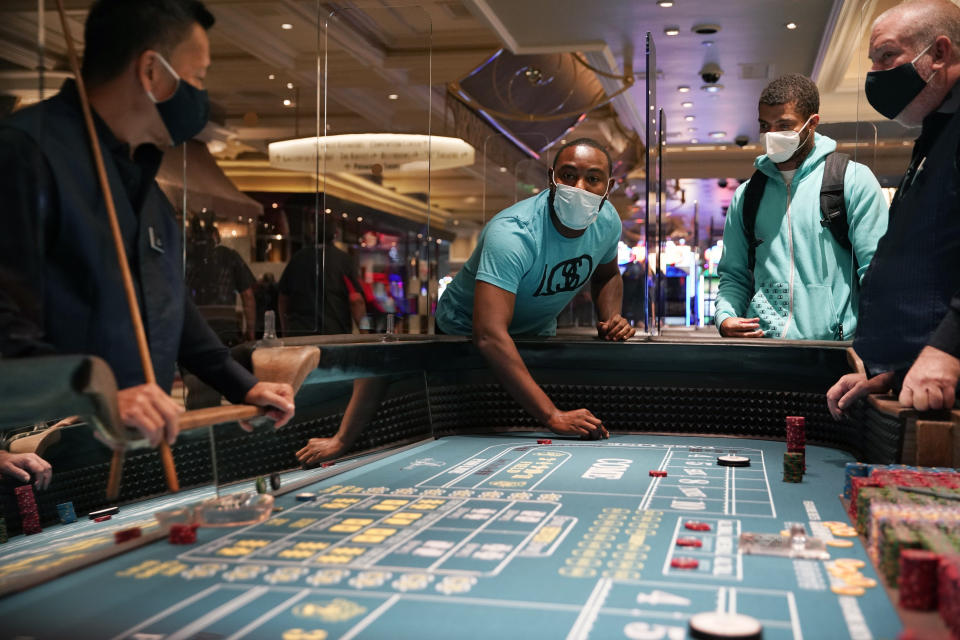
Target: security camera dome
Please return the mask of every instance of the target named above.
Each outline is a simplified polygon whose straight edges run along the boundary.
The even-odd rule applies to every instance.
[[[720,79],[723,73],[723,71],[717,63],[711,62],[705,64],[700,71],[701,77],[705,83],[710,84],[717,83]]]

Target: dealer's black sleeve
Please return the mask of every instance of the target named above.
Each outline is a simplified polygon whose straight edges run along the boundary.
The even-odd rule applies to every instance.
[[[957,291],[951,299],[949,309],[946,315],[932,335],[929,345],[950,354],[955,357],[960,358],[960,291]]]
[[[43,267],[46,227],[51,212],[56,206],[52,174],[38,146],[28,135],[16,129],[0,127],[0,240],[0,354],[4,357],[18,357],[51,354],[56,350],[44,340],[42,303],[44,286]]]
[[[223,344],[201,315],[192,300],[185,294],[184,322],[181,337],[178,358],[180,364],[233,403],[243,403],[247,392],[258,382],[255,376],[244,368],[230,356],[230,352]]]

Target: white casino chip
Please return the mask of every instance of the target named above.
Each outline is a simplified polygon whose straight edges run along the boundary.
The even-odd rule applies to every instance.
[[[750,458],[746,456],[734,455],[723,455],[717,457],[717,464],[721,466],[740,467],[745,467],[750,466]]]
[[[741,614],[713,611],[696,614],[689,619],[690,637],[700,640],[762,640],[762,625],[754,618]]]

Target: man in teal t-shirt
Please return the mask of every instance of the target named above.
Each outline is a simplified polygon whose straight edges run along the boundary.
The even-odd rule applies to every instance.
[[[561,146],[549,171],[550,189],[500,212],[485,226],[474,252],[440,298],[436,314],[437,327],[445,334],[470,335],[503,385],[525,409],[555,433],[597,437],[608,435],[601,422],[588,409],[560,412],[529,374],[514,344],[512,335],[555,335],[557,315],[588,281],[599,321],[596,328],[601,339],[626,341],[635,331],[621,315],[622,282],[616,259],[621,227],[619,216],[606,197],[613,184],[609,154],[595,141],[583,138]]]

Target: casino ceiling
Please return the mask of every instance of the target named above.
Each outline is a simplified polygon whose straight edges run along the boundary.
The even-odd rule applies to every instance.
[[[290,0],[207,0],[218,21],[211,34],[213,64],[207,77],[215,118],[202,135],[223,169],[240,189],[252,191],[312,191],[315,177],[269,167],[266,152],[268,142],[313,134],[324,128],[329,134],[366,132],[425,133],[463,137],[477,149],[474,165],[440,171],[385,171],[378,176],[329,175],[327,192],[409,217],[424,216],[428,191],[432,224],[473,229],[491,214],[543,185],[545,169],[526,149],[546,160],[550,146],[571,136],[587,135],[604,141],[624,160],[627,182],[643,179],[641,156],[645,137],[645,33],[654,35],[658,103],[666,113],[664,174],[668,179],[668,213],[690,215],[694,199],[722,225],[722,209],[740,178],[748,177],[757,147],[756,100],[765,83],[783,73],[798,72],[813,76],[821,90],[823,130],[838,138],[881,176],[895,176],[908,162],[911,132],[885,121],[867,105],[862,92],[867,34],[873,18],[895,0],[673,0],[606,0],[453,0],[321,2]],[[38,99],[38,3],[30,0],[5,0],[0,7],[0,93],[5,110]],[[49,95],[68,74],[65,46],[54,3],[47,0],[44,15],[43,83]],[[90,0],[65,0],[71,32],[82,47],[82,26]],[[720,66],[720,91],[702,91],[701,69],[709,62]],[[517,136],[517,123],[492,114],[499,111],[533,114],[522,138]],[[618,207],[625,218],[637,212],[620,189]],[[732,143],[741,134],[750,140],[744,149]]]

